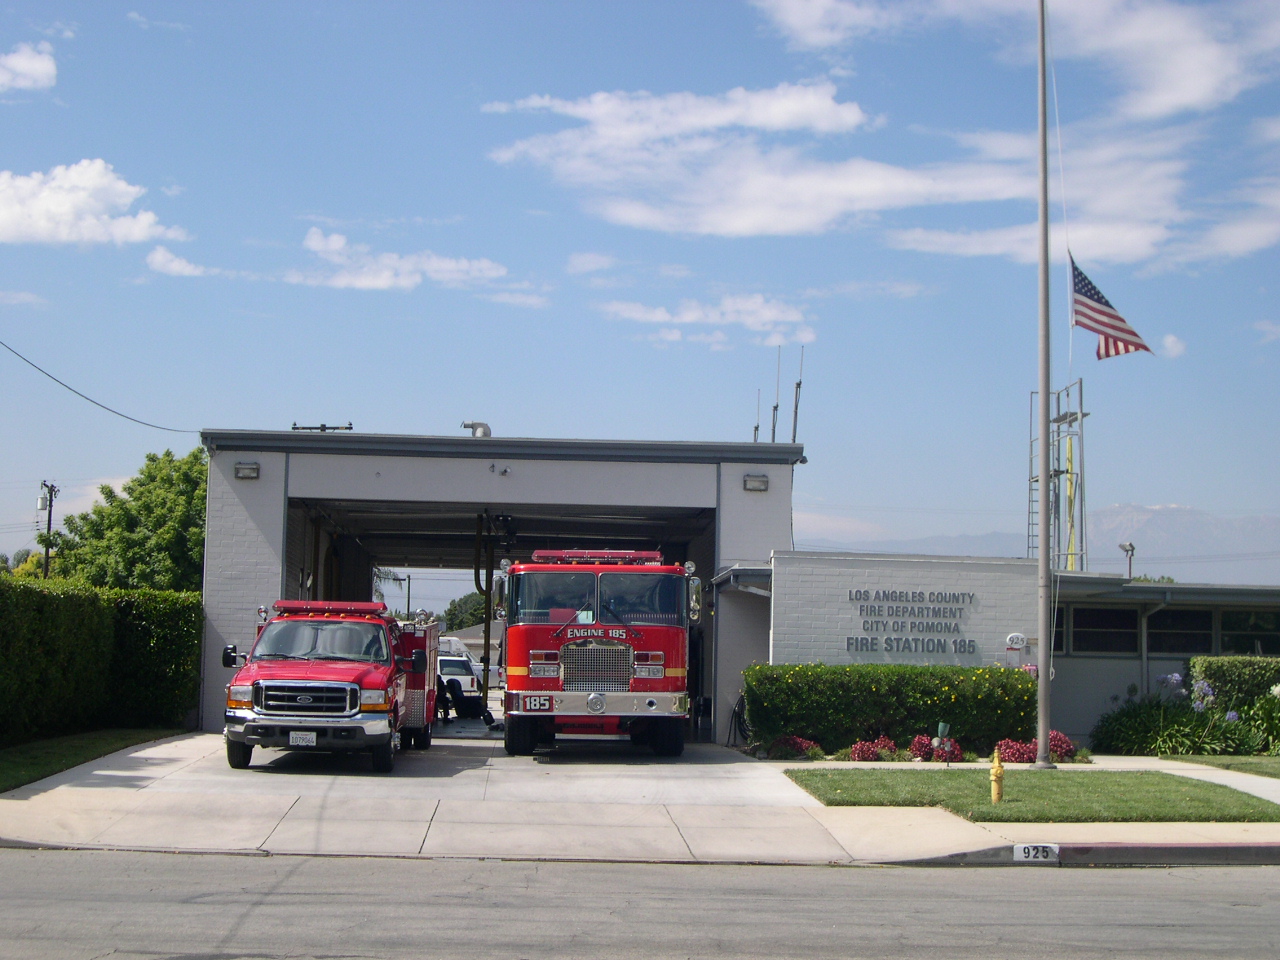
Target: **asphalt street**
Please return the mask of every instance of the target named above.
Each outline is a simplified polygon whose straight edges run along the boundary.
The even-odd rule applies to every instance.
[[[645,958],[984,958],[1275,958],[1275,904],[1280,898],[1280,867],[1075,870],[1022,868],[812,867],[572,863],[211,855],[2,849],[0,858],[0,958],[304,958]]]

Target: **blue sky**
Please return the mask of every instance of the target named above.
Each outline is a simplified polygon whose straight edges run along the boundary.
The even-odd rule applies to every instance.
[[[501,436],[749,441],[760,390],[765,437],[782,346],[782,420],[789,434],[791,387],[805,346],[799,435],[810,461],[796,470],[796,539],[875,540],[1024,529],[1029,394],[1036,375],[1034,4],[1023,0],[703,0],[665,3],[212,4],[12,3],[0,11],[0,338],[83,393],[137,418],[176,428],[280,428],[324,421],[380,433],[459,434],[461,420],[483,419]],[[1085,377],[1089,504],[1180,504],[1226,516],[1277,515],[1280,324],[1275,295],[1280,221],[1280,9],[1274,3],[1081,0],[1050,5],[1064,169],[1054,153],[1054,384]],[[6,402],[0,412],[0,551],[32,546],[39,480],[60,484],[59,509],[86,509],[98,484],[133,475],[147,451],[192,448],[197,436],[141,428],[84,403],[0,350]],[[1067,332],[1062,182],[1071,247],[1084,269],[1155,351],[1097,362],[1093,334]]]

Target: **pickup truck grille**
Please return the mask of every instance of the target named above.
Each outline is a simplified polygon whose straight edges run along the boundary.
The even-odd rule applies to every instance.
[[[562,688],[566,691],[591,692],[624,692],[629,690],[633,671],[633,648],[627,645],[614,643],[605,645],[587,644],[567,644],[561,648]]]
[[[355,686],[332,684],[263,682],[254,686],[254,703],[259,712],[268,715],[315,716],[347,714],[359,709],[359,691]]]

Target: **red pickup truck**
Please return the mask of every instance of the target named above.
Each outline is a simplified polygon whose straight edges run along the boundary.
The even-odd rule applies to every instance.
[[[254,746],[326,752],[370,751],[375,772],[392,771],[397,748],[429,748],[435,708],[439,624],[401,624],[391,617],[384,603],[280,600],[273,605],[275,615],[267,619],[265,607],[255,643],[246,655],[231,644],[223,649],[222,666],[239,669],[227,687],[224,735],[229,766],[238,769],[249,767]]]

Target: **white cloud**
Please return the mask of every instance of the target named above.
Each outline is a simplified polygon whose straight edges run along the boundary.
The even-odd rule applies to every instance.
[[[1256,135],[1262,140],[1269,142],[1280,142],[1280,116],[1257,119],[1254,125]]]
[[[68,40],[75,38],[78,25],[75,21],[67,22],[59,20],[42,27],[36,26],[37,31],[46,35]]]
[[[1280,323],[1272,321],[1259,321],[1253,324],[1253,328],[1262,334],[1261,344],[1280,341]]]
[[[286,282],[317,286],[368,290],[413,289],[426,279],[448,286],[465,286],[497,279],[506,275],[507,269],[502,265],[486,259],[447,258],[428,251],[404,255],[392,253],[374,253],[365,245],[349,244],[346,236],[336,233],[326,235],[319,227],[311,227],[304,239],[304,246],[330,266],[326,270],[309,272],[291,271],[283,277]]]
[[[1166,358],[1175,359],[1184,355],[1186,350],[1186,343],[1180,338],[1172,334],[1167,334],[1162,338],[1163,354]]]
[[[584,274],[609,269],[617,263],[616,258],[605,254],[586,252],[570,254],[566,266],[566,272],[570,274]]]
[[[8,54],[0,55],[0,92],[11,90],[31,90],[52,88],[56,83],[57,69],[52,47],[46,40],[36,44],[20,43]]]
[[[686,265],[680,264],[663,264],[658,267],[658,274],[664,277],[678,279],[690,277],[693,272]]]
[[[185,259],[174,254],[163,246],[157,246],[146,256],[146,263],[151,270],[165,275],[191,277],[202,276],[219,271],[197,265]]]
[[[0,305],[38,305],[46,302],[44,299],[33,293],[22,291],[6,291],[0,290]]]
[[[172,198],[180,195],[185,192],[185,187],[178,185],[162,186],[160,191],[167,196]]]
[[[145,192],[144,188],[130,184],[116,174],[111,165],[100,159],[86,159],[69,166],[57,166],[47,173],[37,172],[24,176],[0,170],[0,243],[133,243],[161,239],[186,239],[186,231],[162,226],[153,212],[144,210],[130,216],[125,213]]]
[[[547,307],[550,302],[548,298],[538,294],[514,292],[500,292],[484,295],[485,299],[503,304],[533,309],[539,309]]]
[[[872,540],[887,538],[888,530],[872,522],[844,516],[795,509],[793,513],[793,527],[795,539],[799,541],[805,539],[840,540]]]
[[[134,11],[127,13],[127,18],[141,28],[145,30],[153,27],[181,31],[189,30],[188,24],[177,22],[153,20],[146,17]]]
[[[924,292],[924,287],[917,282],[887,281],[852,281],[823,288],[811,288],[803,291],[802,297],[817,299],[835,296],[848,296],[857,298],[878,297],[891,297],[899,299],[908,299],[918,296]]]
[[[756,335],[755,342],[768,346],[813,342],[815,334],[801,309],[780,301],[767,299],[761,294],[724,296],[718,304],[705,304],[696,300],[683,300],[674,312],[664,307],[651,307],[640,303],[624,301],[611,301],[598,305],[602,312],[617,319],[661,325],[666,332],[660,334],[661,339],[671,340],[685,339],[718,347],[728,342],[724,331],[683,333],[680,328],[707,325],[715,327],[739,326]],[[682,336],[674,337],[672,331]]]

